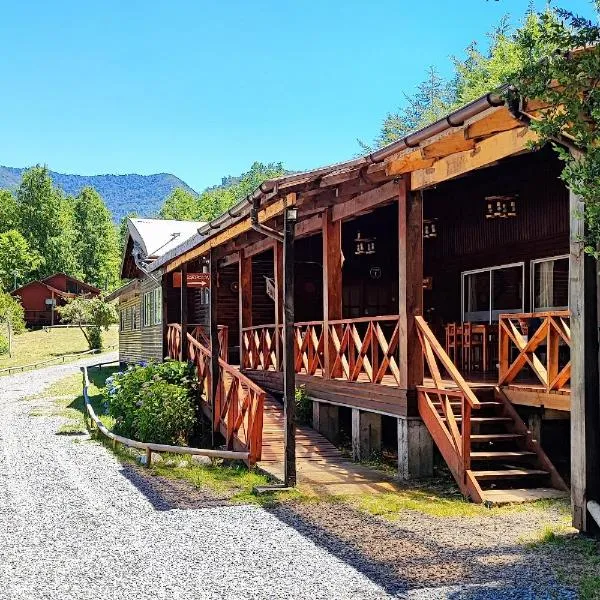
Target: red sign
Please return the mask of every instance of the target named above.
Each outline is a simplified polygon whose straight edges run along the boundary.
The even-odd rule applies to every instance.
[[[187,273],[186,281],[187,283],[187,287],[191,288],[210,289],[210,273]],[[181,288],[181,272],[173,272],[173,288]]]

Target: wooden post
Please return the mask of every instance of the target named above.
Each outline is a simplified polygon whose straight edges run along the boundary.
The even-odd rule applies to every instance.
[[[284,451],[285,455],[284,464],[284,483],[286,487],[296,486],[296,459],[295,436],[295,358],[294,347],[295,343],[294,336],[294,238],[296,221],[289,218],[289,208],[284,211],[284,285],[283,289],[284,299],[284,420],[285,432]]]
[[[168,301],[167,303],[168,295],[168,281],[169,277],[167,273],[164,273],[162,277],[162,329],[163,333],[162,335],[163,345],[162,354],[163,358],[168,357],[169,352],[168,343]]]
[[[181,334],[179,361],[186,361],[188,354],[187,347],[188,306],[187,287],[187,263],[184,263],[181,268],[180,308]]]
[[[214,448],[214,436],[216,421],[216,410],[220,408],[220,402],[217,401],[220,387],[220,370],[219,366],[220,348],[218,332],[218,315],[217,311],[218,291],[218,274],[216,249],[212,248],[210,252],[210,288],[209,292],[210,328],[211,360],[211,391],[212,423],[212,444]]]
[[[407,390],[408,415],[417,415],[417,405],[416,386],[423,383],[423,358],[414,317],[423,314],[423,203],[422,192],[409,192],[405,178],[400,182],[398,207],[399,215],[398,227],[399,249],[399,350],[400,388]]]
[[[324,345],[324,378],[337,377],[341,373],[332,373],[330,359],[334,349],[330,338],[329,321],[342,319],[342,308],[343,304],[342,297],[343,286],[342,275],[341,220],[332,221],[332,212],[330,208],[323,213],[322,226],[323,270],[323,323]]]
[[[55,299],[54,292],[52,292],[51,295],[51,326],[55,325],[54,324],[54,307]]]
[[[275,340],[276,370],[280,370],[282,367],[283,350],[281,341],[280,328],[283,322],[283,243],[275,241],[273,246],[274,260],[275,305]]]
[[[243,329],[252,326],[252,257],[246,257],[243,250],[240,250],[239,271],[239,308],[240,330],[240,366],[243,370],[246,366],[244,359],[244,345],[243,340],[244,336]]]
[[[570,191],[570,244],[569,289],[570,325],[572,341],[571,352],[571,491],[573,518],[573,526],[582,531],[590,532],[595,529],[594,520],[588,516],[587,501],[600,499],[599,478],[597,467],[600,427],[598,349],[597,286],[597,262],[584,252],[585,244],[584,238],[585,230],[583,217],[584,203],[580,198]]]

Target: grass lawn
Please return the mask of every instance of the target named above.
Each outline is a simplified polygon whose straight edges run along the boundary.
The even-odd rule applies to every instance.
[[[79,328],[71,327],[42,330],[27,331],[14,337],[13,352],[13,357],[9,359],[8,354],[0,356],[0,370],[9,367],[33,364],[47,360],[61,357],[73,353],[83,352],[89,349],[83,334]],[[105,349],[108,349],[118,343],[118,326],[112,326],[108,332],[103,332]],[[68,357],[66,361],[74,360],[78,357]]]

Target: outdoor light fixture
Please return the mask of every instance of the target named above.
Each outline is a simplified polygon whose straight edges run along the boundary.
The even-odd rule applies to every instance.
[[[362,237],[360,232],[357,232],[357,236],[354,241],[355,243],[355,249],[354,254],[358,256],[359,255],[371,255],[375,254],[376,250],[376,243],[375,245],[376,238],[366,238]]]
[[[429,220],[427,219],[423,221],[423,239],[430,239],[437,238],[437,219],[433,219]]]
[[[485,197],[486,207],[486,219],[500,218],[517,217],[516,207],[517,195],[507,196],[491,196]]]
[[[297,219],[298,209],[294,206],[287,208],[287,219],[290,221],[296,221]]]

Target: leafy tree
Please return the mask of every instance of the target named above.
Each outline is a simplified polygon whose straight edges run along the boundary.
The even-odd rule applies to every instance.
[[[37,251],[44,259],[37,271],[36,275],[42,277],[57,272],[64,272],[78,277],[82,277],[74,250],[74,220],[72,203],[63,196],[61,192],[53,187],[47,167],[36,166],[25,172],[17,192],[18,228],[33,250]]]
[[[588,19],[579,16],[569,11],[557,9],[554,13],[546,12],[538,15],[541,26],[533,34],[526,32],[519,38],[525,57],[525,63],[515,79],[515,84],[520,95],[539,100],[547,105],[538,118],[532,121],[531,128],[539,134],[541,144],[548,142],[553,143],[564,164],[562,175],[564,182],[584,200],[584,215],[588,229],[586,250],[597,257],[600,240],[600,124],[600,26]],[[555,143],[557,139],[566,140],[575,151],[571,152]],[[595,0],[594,5],[600,17],[600,0]]]
[[[14,286],[15,280],[25,281],[29,281],[32,275],[38,268],[42,262],[42,258],[36,251],[31,249],[27,241],[19,231],[12,229],[0,234],[0,288],[9,289]]]
[[[158,214],[161,219],[190,220],[200,220],[199,212],[200,210],[200,204],[197,196],[181,188],[176,188],[165,201]]]
[[[128,227],[127,223],[128,219],[138,218],[139,214],[135,212],[131,212],[124,216],[121,220],[118,229],[119,244],[122,252],[124,251],[128,233]]]
[[[0,287],[0,323],[4,323],[6,330],[6,337],[0,329],[0,354],[8,353],[12,353],[11,342],[13,333],[20,333],[25,330],[24,311],[18,299],[5,292]]]
[[[118,238],[112,219],[111,213],[98,193],[92,187],[85,187],[74,200],[75,240],[74,245],[76,257],[85,281],[99,287],[114,288],[119,282],[119,266],[120,254]]]
[[[11,230],[18,226],[18,213],[16,200],[12,193],[8,190],[0,190],[0,215],[2,216],[0,220],[0,232]]]
[[[102,337],[102,330],[108,331],[109,326],[117,322],[118,318],[116,308],[111,304],[104,301],[101,297],[87,298],[79,296],[69,300],[63,307],[57,307],[57,311],[64,322],[73,324],[78,326],[82,332],[87,342],[90,349],[101,349],[103,344]]]

